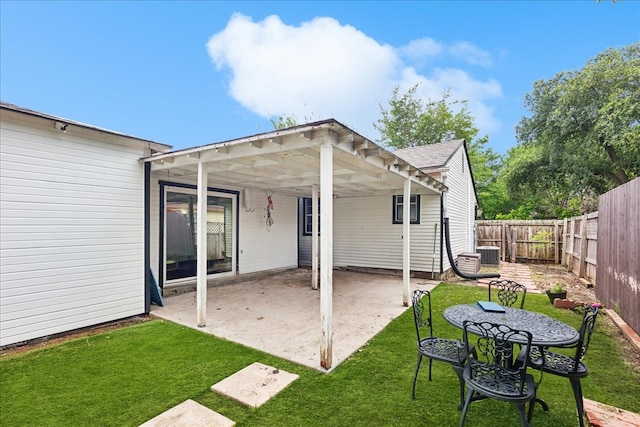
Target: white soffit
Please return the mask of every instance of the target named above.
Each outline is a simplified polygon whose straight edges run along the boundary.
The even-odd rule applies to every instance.
[[[420,186],[434,193],[446,192],[446,186],[383,148],[359,135],[335,120],[327,120],[230,141],[150,156],[141,160],[152,164],[152,171],[164,175],[169,179],[176,177],[196,179],[198,162],[205,162],[209,176],[209,182],[218,186],[239,187],[259,191],[265,191],[294,196],[310,196],[312,184],[320,185],[319,147],[323,142],[331,141],[334,146],[333,194],[337,197],[349,197],[401,192],[405,181],[409,176],[414,184],[414,192]]]

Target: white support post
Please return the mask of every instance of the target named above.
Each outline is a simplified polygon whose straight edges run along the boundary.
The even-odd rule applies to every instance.
[[[318,186],[314,184],[312,187],[312,238],[311,236],[312,244],[312,260],[311,258],[312,266],[312,283],[311,285],[312,289],[318,289],[318,232],[319,228],[318,219],[319,208],[318,203]]]
[[[207,308],[207,182],[208,174],[205,166],[202,162],[198,162],[197,193],[197,289],[197,326],[202,327],[206,326]]]
[[[411,179],[406,179],[404,183],[403,206],[403,305],[407,308],[409,305],[410,283],[410,208],[411,186]]]
[[[320,228],[321,232],[320,241],[320,293],[321,327],[322,332],[320,354],[320,365],[327,370],[332,367],[332,302],[333,278],[332,274],[333,258],[333,146],[331,141],[325,141],[320,147],[320,203],[322,207]]]

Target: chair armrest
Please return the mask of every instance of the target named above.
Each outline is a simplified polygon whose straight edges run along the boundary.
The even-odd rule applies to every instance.
[[[459,362],[463,365],[465,364],[468,358],[468,355],[464,344],[460,339],[456,339],[456,343],[458,350],[458,356]],[[471,343],[470,345],[470,350],[471,354],[473,357],[477,357],[477,354],[475,348]]]
[[[540,370],[544,364],[544,353],[545,347],[541,346],[538,346],[538,352],[534,353],[529,351],[528,361],[525,355],[527,352],[526,346],[523,346],[520,351],[516,358],[518,364],[526,362],[530,366],[536,369]]]

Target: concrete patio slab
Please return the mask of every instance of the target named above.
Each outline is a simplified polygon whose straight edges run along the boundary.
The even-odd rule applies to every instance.
[[[237,401],[247,406],[256,408],[267,402],[271,398],[288,386],[292,382],[300,376],[270,366],[255,362],[221,381],[211,386],[212,390]]]
[[[334,270],[333,287],[333,356],[332,365],[328,371],[320,366],[321,323],[320,318],[320,291],[311,289],[311,271],[304,269],[291,269],[233,284],[209,287],[207,291],[207,317],[206,326],[197,328],[195,291],[164,298],[164,307],[152,306],[151,314],[303,365],[326,372],[333,369],[364,345],[391,321],[408,309],[403,305],[402,278],[396,275],[374,274]],[[432,289],[440,282],[421,279],[411,279],[410,289]]]
[[[146,422],[140,425],[140,427],[230,427],[235,426],[235,422],[212,410],[194,401],[189,399]]]

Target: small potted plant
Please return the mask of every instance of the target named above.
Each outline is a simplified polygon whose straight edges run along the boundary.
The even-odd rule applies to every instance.
[[[553,304],[555,299],[557,298],[564,299],[566,298],[567,294],[566,290],[562,284],[558,282],[551,286],[546,292],[548,296],[551,303]]]

